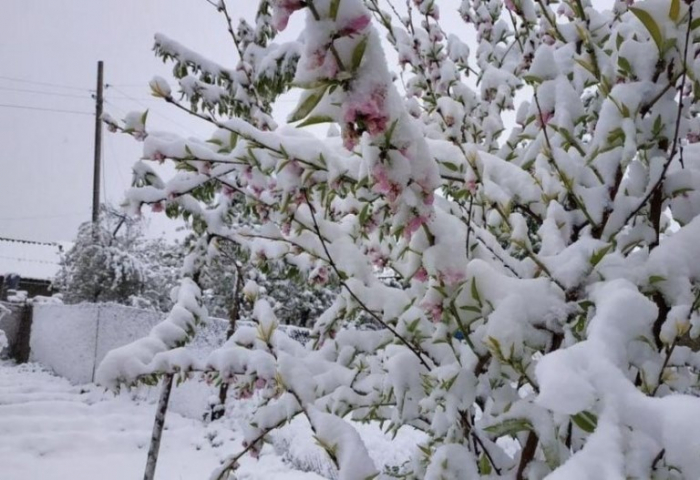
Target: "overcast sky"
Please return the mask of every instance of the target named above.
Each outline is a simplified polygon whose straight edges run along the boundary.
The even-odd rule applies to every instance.
[[[104,60],[107,87],[105,110],[120,119],[126,111],[150,108],[149,128],[170,130],[185,135],[205,135],[209,128],[149,96],[147,83],[155,73],[169,78],[170,69],[152,55],[153,33],[162,32],[218,61],[233,65],[236,59],[221,18],[204,0],[0,0],[0,115],[0,236],[47,241],[72,239],[79,223],[90,219],[93,159],[94,103],[91,95],[95,88],[97,60]],[[130,181],[131,164],[139,157],[141,145],[126,136],[111,134],[104,130],[104,194],[109,201],[119,202]],[[234,1],[236,13],[253,18],[255,1]],[[152,222],[150,234],[172,229],[162,220]]]
[[[0,0],[0,105],[0,236],[43,241],[71,240],[79,224],[91,218],[94,122],[94,100],[90,97],[95,88],[97,60],[105,61],[106,100],[105,111],[120,119],[127,111],[150,109],[148,130],[168,130],[184,135],[208,136],[211,127],[149,96],[148,81],[156,74],[171,79],[170,70],[151,51],[154,33],[163,33],[210,58],[228,66],[234,66],[237,58],[221,16],[204,0]],[[102,196],[112,203],[119,203],[130,182],[131,166],[140,157],[141,145],[128,136],[111,134],[105,130],[103,140],[104,186]],[[460,0],[439,0],[443,26],[473,44],[473,30],[462,23],[455,11]],[[175,226],[162,215],[145,215],[152,220],[148,235],[173,234]],[[258,0],[228,0],[233,14],[253,19]],[[296,14],[281,37],[281,41],[297,38],[303,24],[303,14]],[[295,106],[294,92],[276,106],[278,122]],[[390,47],[387,51],[389,65],[397,64]]]

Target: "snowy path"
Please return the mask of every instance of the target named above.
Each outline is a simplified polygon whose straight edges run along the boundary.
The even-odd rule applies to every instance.
[[[126,480],[142,478],[155,407],[152,403],[134,401],[127,393],[116,397],[95,387],[76,387],[32,364],[18,366],[0,362],[0,480]],[[156,477],[162,480],[205,480],[223,457],[237,450],[239,443],[232,432],[205,426],[199,422],[169,412]],[[254,480],[319,480],[318,475],[291,471],[274,453],[264,451],[259,463],[249,458],[243,462],[238,478]]]

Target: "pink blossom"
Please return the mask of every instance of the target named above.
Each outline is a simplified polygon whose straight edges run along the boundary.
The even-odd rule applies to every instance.
[[[443,309],[442,304],[432,301],[423,301],[420,306],[431,319],[432,319],[433,323],[437,323],[441,321],[442,317]]]
[[[554,112],[550,111],[546,111],[548,112],[543,112],[539,115],[538,116],[536,124],[541,127],[547,125],[554,115]]]
[[[405,238],[410,240],[414,233],[420,229],[423,225],[427,223],[427,219],[422,216],[414,216],[408,223],[404,229],[403,234]]]
[[[370,95],[359,100],[350,101],[346,108],[344,119],[347,124],[359,123],[373,136],[383,133],[386,129],[389,118],[385,110],[385,103],[386,91],[382,89],[376,88]]]
[[[247,448],[250,446],[249,450],[248,451],[253,458],[258,459],[260,451],[257,445],[253,444],[252,445],[247,442],[248,441],[243,441],[242,444],[243,448]]]
[[[291,223],[292,222],[288,221],[282,224],[281,230],[284,235],[287,236],[291,233]]]
[[[687,141],[692,144],[700,142],[700,132],[689,132],[686,137]]]
[[[325,266],[321,266],[316,268],[310,275],[309,280],[313,283],[317,285],[324,285],[328,282],[329,278],[329,271]]]
[[[265,387],[267,382],[266,381],[265,379],[259,378],[255,380],[255,388],[257,389],[261,389]]]
[[[513,12],[516,12],[517,10],[516,6],[513,1],[514,0],[505,0],[504,4],[507,9]]]
[[[379,193],[388,193],[391,189],[391,183],[388,177],[387,171],[383,164],[376,163],[372,170],[373,179],[375,183],[373,189]]]
[[[152,160],[157,161],[161,164],[164,163],[164,162],[166,158],[165,154],[159,151],[155,151],[151,156]]]
[[[164,207],[163,202],[158,202],[153,204],[152,204],[151,208],[152,212],[157,213],[162,212],[164,211]]]
[[[350,151],[354,150],[354,149],[358,142],[359,136],[353,125],[350,123],[348,123],[343,126],[341,134],[343,140],[343,144],[346,149]]]
[[[477,188],[477,184],[475,180],[473,179],[466,181],[466,187],[472,195],[476,193]]]
[[[433,192],[426,192],[425,197],[424,195],[423,201],[424,205],[430,206],[433,205],[435,197]]]
[[[425,268],[421,266],[416,272],[413,277],[416,280],[420,282],[426,282],[428,279],[428,274]]]
[[[118,128],[115,124],[111,123],[108,123],[107,126],[107,130],[112,133],[113,133],[117,132]]]
[[[554,37],[548,34],[545,34],[542,39],[543,43],[547,45],[554,45],[555,41]]]
[[[351,36],[356,34],[362,31],[369,25],[371,20],[368,15],[361,15],[352,19],[338,32],[338,36]]]
[[[293,12],[302,8],[303,8],[304,4],[302,0],[277,0],[275,3],[275,10],[273,16],[273,23],[276,30],[282,31],[286,28],[290,17]]]
[[[238,390],[237,394],[237,398],[240,399],[248,399],[252,397],[252,392],[249,388],[245,387]]]
[[[464,281],[466,277],[466,275],[463,271],[449,268],[439,273],[439,280],[448,285],[455,285]]]
[[[227,197],[227,198],[231,198],[235,195],[236,191],[235,189],[228,185],[223,185],[222,191],[223,195]]]
[[[377,249],[373,247],[367,251],[368,255],[373,265],[382,268],[386,265],[386,259],[379,249]]]

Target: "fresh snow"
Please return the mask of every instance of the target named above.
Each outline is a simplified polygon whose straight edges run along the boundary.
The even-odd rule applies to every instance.
[[[155,411],[155,404],[125,391],[116,396],[94,385],[73,386],[66,380],[53,375],[36,364],[15,365],[4,361],[0,366],[0,476],[4,480],[95,480],[119,480],[140,478],[143,474]],[[206,425],[200,421],[186,418],[168,411],[156,476],[160,480],[200,480],[217,467],[221,459],[240,449],[240,439],[237,431],[214,424]],[[242,460],[238,478],[253,480],[313,480],[322,478],[316,474],[294,471],[275,454],[271,446],[265,446],[258,461],[248,457]]]

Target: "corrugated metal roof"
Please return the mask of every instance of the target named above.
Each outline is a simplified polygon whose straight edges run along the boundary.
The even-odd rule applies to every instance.
[[[62,249],[69,248],[69,244],[46,243],[0,237],[0,276],[11,274],[17,274],[24,278],[42,280],[53,280],[60,267],[59,263]]]

